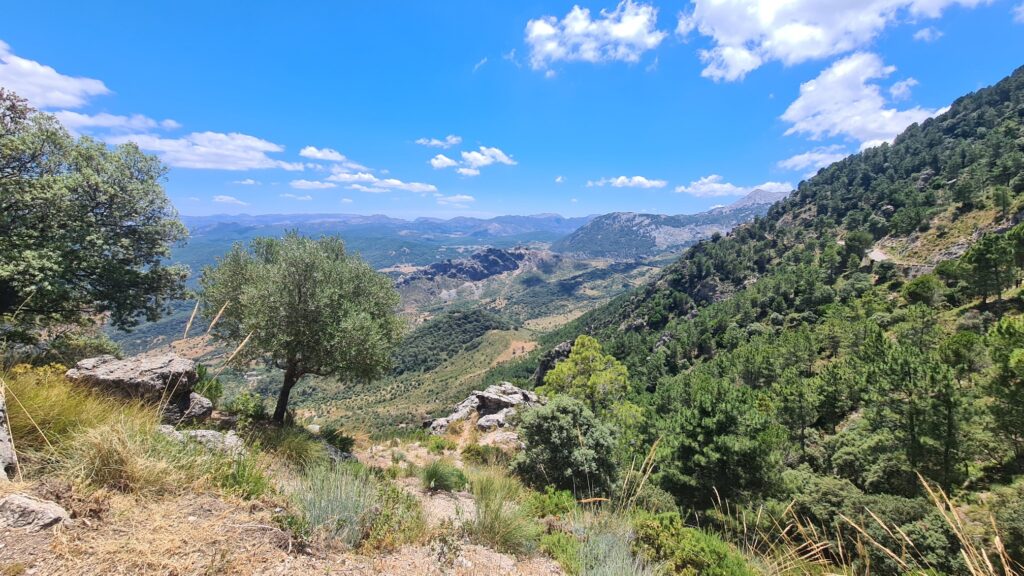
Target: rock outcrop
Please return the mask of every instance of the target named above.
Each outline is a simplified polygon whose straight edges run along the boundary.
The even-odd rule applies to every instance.
[[[11,479],[17,470],[17,458],[10,432],[5,398],[0,394],[0,470],[2,470],[2,474],[0,474],[0,482]]]
[[[519,388],[507,382],[501,382],[482,391],[473,391],[449,416],[428,421],[424,424],[434,434],[443,434],[453,422],[469,420],[475,412],[478,416],[477,427],[483,431],[506,427],[509,419],[516,412],[517,408],[526,408],[541,405],[540,398],[533,392]]]
[[[109,354],[83,360],[65,374],[68,379],[78,384],[92,387],[107,393],[128,399],[160,404],[163,409],[162,420],[169,423],[195,422],[205,420],[213,412],[213,403],[192,390],[198,379],[195,363],[174,353],[140,355],[120,360]]]
[[[557,365],[557,363],[569,357],[572,349],[573,341],[564,341],[542,355],[539,361],[538,366],[533,376],[533,381],[535,388],[543,385],[546,374]]]
[[[59,524],[69,519],[69,513],[59,505],[53,502],[39,499],[19,493],[13,493],[0,500],[0,527],[11,529],[24,529],[28,531],[39,531]]]
[[[240,453],[245,451],[244,441],[232,430],[225,433],[213,430],[176,430],[173,426],[167,425],[158,426],[158,432],[178,442],[184,443],[188,441],[193,441],[211,450],[229,453]]]

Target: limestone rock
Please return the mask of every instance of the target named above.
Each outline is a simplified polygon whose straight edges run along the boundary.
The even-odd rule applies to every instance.
[[[65,374],[68,379],[79,384],[87,385],[122,397],[157,402],[168,399],[174,400],[189,396],[198,378],[194,362],[173,353],[137,356],[120,360],[108,354],[83,360]]]
[[[233,430],[225,433],[213,430],[177,430],[171,425],[160,425],[157,430],[162,434],[176,441],[183,443],[187,441],[193,441],[211,450],[229,453],[241,453],[245,451],[244,442]]]
[[[2,474],[0,474],[0,482],[8,480],[14,475],[17,469],[17,456],[10,433],[5,399],[0,395],[0,470],[2,470]]]
[[[22,494],[15,493],[7,496],[0,501],[0,527],[18,529],[26,529],[30,531],[39,531],[56,525],[69,519],[69,513],[54,502],[39,499]]]
[[[507,382],[502,382],[498,384],[490,386],[484,390],[472,392],[469,397],[458,405],[453,413],[446,417],[426,422],[425,425],[435,434],[441,434],[447,431],[449,425],[454,422],[468,420],[475,412],[479,417],[477,425],[482,431],[507,426],[507,420],[515,411],[516,407],[532,407],[540,404],[540,398],[533,392],[519,388]]]

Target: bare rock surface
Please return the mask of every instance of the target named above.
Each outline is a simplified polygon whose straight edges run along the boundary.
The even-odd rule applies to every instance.
[[[2,470],[2,474],[0,474],[0,482],[7,481],[13,477],[17,469],[17,456],[10,433],[6,406],[6,402],[3,396],[0,396],[0,470]]]
[[[14,529],[24,529],[30,531],[39,531],[59,524],[69,519],[69,513],[59,505],[53,502],[39,499],[19,493],[13,493],[0,500],[0,527]]]
[[[109,354],[83,360],[65,374],[71,381],[106,391],[127,398],[158,402],[165,399],[187,398],[191,394],[198,377],[196,371],[194,362],[173,353],[142,355],[120,360]]]
[[[507,382],[501,382],[482,391],[473,391],[468,398],[458,405],[453,413],[448,416],[427,422],[425,426],[434,434],[444,434],[452,423],[469,420],[474,413],[478,416],[477,427],[482,430],[491,430],[507,426],[509,418],[515,413],[517,408],[526,408],[541,405],[540,399],[534,392],[522,389]]]
[[[233,431],[223,432],[212,430],[176,430],[172,425],[160,425],[157,430],[162,434],[178,442],[183,443],[190,440],[202,445],[211,450],[232,453],[244,452],[245,448],[243,440]]]

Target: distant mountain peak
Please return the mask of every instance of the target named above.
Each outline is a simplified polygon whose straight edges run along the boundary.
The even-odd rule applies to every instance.
[[[725,207],[729,210],[751,206],[769,204],[773,204],[789,195],[791,191],[777,192],[767,191],[759,188],[753,190],[740,199]]]

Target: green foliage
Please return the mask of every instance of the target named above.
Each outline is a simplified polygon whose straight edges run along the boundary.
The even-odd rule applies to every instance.
[[[485,466],[506,466],[511,461],[511,455],[503,449],[493,445],[483,445],[472,443],[465,446],[461,452],[462,460],[468,463]]]
[[[541,532],[541,527],[531,512],[531,508],[523,502],[523,487],[518,481],[496,470],[477,473],[472,480],[472,489],[475,505],[475,514],[472,520],[466,524],[466,532],[474,541],[502,552],[514,554],[527,554],[536,550]]]
[[[967,270],[967,279],[973,293],[981,297],[983,302],[992,296],[1001,297],[1003,291],[1012,285],[1016,277],[1017,273],[1014,267],[1014,254],[1013,247],[1005,236],[994,234],[987,234],[974,244],[963,257],[963,262]]]
[[[613,356],[604,354],[600,344],[596,339],[586,335],[580,335],[576,340],[572,347],[569,357],[559,363],[545,375],[543,387],[538,390],[545,395],[564,394],[589,403],[590,409],[596,413],[604,413],[626,397],[629,391],[629,376],[626,367],[616,360]]]
[[[634,551],[655,563],[663,563],[670,573],[691,576],[753,576],[757,574],[739,553],[718,537],[703,530],[687,527],[678,513],[649,514],[640,512],[632,521],[635,531]]]
[[[457,448],[457,444],[455,441],[443,436],[433,435],[427,439],[427,449],[431,454],[440,455],[447,451],[453,451]]]
[[[531,492],[528,501],[528,505],[533,514],[538,518],[542,518],[550,516],[565,516],[578,510],[576,499],[571,491],[565,490],[557,490],[552,486],[546,486],[543,491]]]
[[[110,323],[121,328],[135,326],[141,318],[154,320],[164,311],[169,300],[182,296],[187,269],[163,264],[171,246],[187,235],[161,185],[167,170],[156,157],[144,154],[133,143],[112,147],[86,137],[74,139],[49,115],[38,113],[12,92],[0,90],[0,215],[0,317],[5,325],[13,324],[27,342],[35,339],[34,328],[56,324],[92,324],[97,316],[107,314]]]
[[[505,330],[511,328],[510,323],[493,313],[478,308],[468,311],[457,311],[447,312],[429,320],[411,332],[395,350],[393,374],[399,375],[408,372],[424,372],[432,370],[448,359],[467,349],[479,344],[480,339],[490,330]]]
[[[543,552],[558,562],[561,567],[571,576],[576,576],[581,574],[582,569],[580,557],[581,551],[581,542],[574,536],[561,532],[555,532],[542,535],[540,539],[540,547]]]
[[[990,392],[994,400],[991,409],[997,426],[1012,447],[1018,458],[1024,454],[1024,318],[1003,318],[992,330],[988,336],[992,358],[996,366],[997,374],[990,386]]]
[[[581,401],[565,396],[557,396],[546,405],[523,413],[519,430],[520,438],[526,447],[512,461],[512,469],[529,485],[535,487],[553,486],[558,489],[570,490],[579,495],[600,495],[609,493],[617,474],[617,466],[613,457],[614,443],[610,432]]]
[[[205,268],[201,279],[204,314],[214,316],[223,309],[223,314],[215,328],[215,334],[230,342],[247,341],[236,356],[238,363],[263,357],[285,373],[273,418],[279,422],[284,421],[291,389],[306,374],[335,377],[343,380],[370,379],[382,375],[389,365],[391,353],[401,334],[401,324],[395,313],[399,298],[388,278],[376,272],[357,257],[349,256],[340,238],[326,237],[314,241],[290,231],[283,239],[255,238],[247,249],[238,243],[215,267]]]
[[[331,425],[326,425],[321,427],[320,431],[320,435],[323,440],[343,453],[351,453],[355,445],[355,438],[344,433],[341,429]]]
[[[218,404],[223,395],[223,385],[218,378],[211,376],[207,367],[200,363],[196,364],[197,381],[193,388],[195,392],[207,398],[216,405]]]
[[[467,485],[468,481],[464,473],[449,460],[445,459],[436,459],[424,466],[420,472],[420,477],[423,487],[430,490],[451,492],[461,490]]]
[[[243,427],[254,422],[267,419],[266,405],[263,398],[250,392],[246,391],[237,395],[229,401],[225,407],[226,410],[238,416],[240,423]]]
[[[945,291],[945,286],[939,278],[933,274],[923,274],[906,283],[902,290],[902,294],[907,301],[912,304],[918,303],[930,306],[934,306],[940,302]]]
[[[240,452],[230,456],[213,475],[215,484],[230,493],[247,500],[257,499],[273,491],[271,482],[260,463],[257,455],[251,452]]]
[[[267,451],[271,452],[282,461],[300,468],[324,463],[328,458],[327,452],[321,440],[317,438],[303,428],[289,425],[279,427],[273,426],[260,431],[261,448]]]

